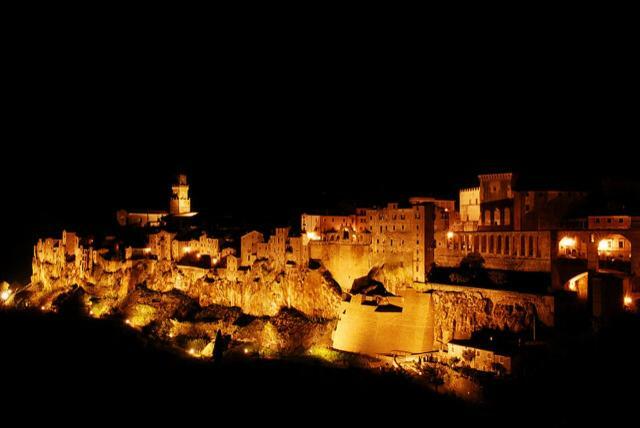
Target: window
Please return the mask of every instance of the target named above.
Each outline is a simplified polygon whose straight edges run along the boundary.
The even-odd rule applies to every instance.
[[[624,247],[624,242],[623,240],[619,240],[619,249],[623,249]]]
[[[534,243],[533,236],[529,236],[529,257],[533,257],[534,255]]]

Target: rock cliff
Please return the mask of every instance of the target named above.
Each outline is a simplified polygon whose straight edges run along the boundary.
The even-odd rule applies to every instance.
[[[212,270],[177,265],[169,261],[141,260],[118,261],[106,260],[98,257],[90,269],[81,269],[74,260],[60,260],[55,263],[33,259],[32,288],[42,300],[49,299],[77,284],[96,299],[109,299],[118,305],[138,286],[142,285],[151,290],[160,292],[181,291],[198,302],[203,308],[213,304],[239,308],[246,314],[258,316],[274,316],[283,308],[294,309],[311,318],[331,319],[336,317],[341,299],[341,291],[329,273],[322,267],[314,270],[304,267],[289,266],[284,269],[276,269],[272,263],[258,261],[250,270],[233,272]],[[33,304],[42,305],[47,301],[37,301]]]
[[[451,339],[469,339],[474,332],[484,329],[500,330],[518,333],[531,330],[534,320],[541,326],[553,327],[554,323],[554,301],[552,296],[548,296],[468,287],[431,284],[422,287],[422,291],[431,292],[434,315],[434,346],[439,347],[445,346]]]

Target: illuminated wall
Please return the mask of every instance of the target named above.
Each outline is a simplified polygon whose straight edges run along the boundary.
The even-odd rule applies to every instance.
[[[432,350],[433,344],[433,314],[430,295],[425,293],[419,293],[413,290],[405,290],[401,295],[375,300],[375,296],[369,297],[358,295],[352,296],[351,301],[342,303],[338,323],[333,336],[333,347],[340,350],[368,354],[393,353],[420,353]]]

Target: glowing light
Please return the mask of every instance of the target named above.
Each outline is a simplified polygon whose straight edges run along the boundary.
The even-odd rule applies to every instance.
[[[200,259],[201,258],[201,254],[198,253],[196,256],[197,259]]]
[[[195,355],[195,350],[194,348],[190,348],[188,352],[189,352],[190,355]]]
[[[570,290],[572,291],[576,291],[577,288],[575,282],[570,282],[569,287]]]
[[[219,262],[218,258],[214,258],[213,261],[213,263],[214,265],[218,263]]]
[[[144,248],[144,252],[148,254],[149,253],[151,252],[151,248]]]
[[[454,236],[454,232],[452,231],[448,231],[447,234],[447,238],[449,239],[453,239]]]
[[[125,322],[127,325],[131,325],[131,323],[130,319],[126,319]]]
[[[244,354],[248,354],[249,351],[248,348],[244,348]]]
[[[610,249],[611,249],[612,245],[611,244],[611,240],[609,239],[604,239],[598,242],[598,250],[601,251],[606,251]]]
[[[321,238],[316,231],[310,231],[306,233],[306,235],[309,240],[316,241],[320,240]]]
[[[0,298],[2,301],[6,301],[10,298],[11,294],[11,291],[9,290],[5,290],[0,293]]]
[[[576,240],[570,237],[563,237],[559,243],[561,247],[574,247],[576,244]]]
[[[625,296],[624,299],[624,305],[627,306],[631,306],[631,305],[633,302],[632,298],[629,296]]]
[[[45,310],[45,306],[41,306],[40,308],[43,312]]]
[[[191,248],[187,246],[188,247],[184,247],[183,250],[184,253],[189,253],[191,250]]]

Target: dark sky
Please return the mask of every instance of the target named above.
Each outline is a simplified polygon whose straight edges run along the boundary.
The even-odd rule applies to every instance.
[[[339,33],[323,28],[309,34],[279,30],[257,33],[216,31],[207,37],[190,32],[168,35],[110,29],[95,37],[62,29],[46,35],[23,32],[6,54],[7,71],[0,179],[3,184],[2,220],[7,230],[0,254],[0,274],[28,269],[29,247],[36,236],[112,219],[118,207],[165,208],[169,184],[178,170],[190,174],[194,209],[284,224],[305,209],[314,209],[342,201],[396,198],[419,193],[454,197],[457,187],[474,185],[477,173],[513,169],[539,177],[581,184],[616,175],[638,178],[631,147],[638,142],[636,112],[629,107],[638,97],[631,59],[621,43],[611,44],[601,38],[577,40],[569,34],[550,34],[534,28],[518,33],[512,27],[505,33],[489,27],[466,31],[429,32],[425,35],[407,34]]]

